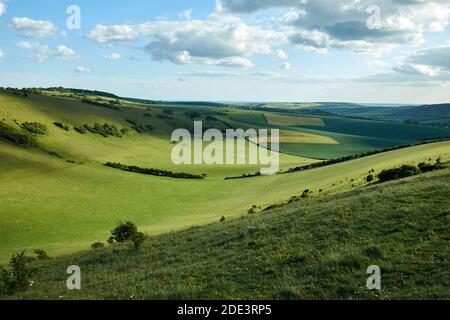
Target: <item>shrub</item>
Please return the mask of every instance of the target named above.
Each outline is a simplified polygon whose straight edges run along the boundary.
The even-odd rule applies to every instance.
[[[94,250],[100,249],[105,247],[106,246],[102,243],[100,242],[96,242],[92,244],[91,247]]]
[[[374,179],[374,178],[373,174],[371,174],[366,177],[366,181],[369,183],[373,181]]]
[[[255,205],[253,205],[248,211],[247,209],[247,213],[250,214],[255,214],[257,211],[258,207]]]
[[[0,268],[0,290],[7,294],[12,294],[19,291],[23,291],[27,289],[31,284],[31,280],[35,273],[35,269],[28,266],[30,261],[25,255],[25,250],[19,254],[14,254],[11,259],[9,263],[9,268]]]
[[[86,132],[87,132],[85,127],[83,126],[79,126],[81,127],[74,127],[74,130],[81,134],[86,134]]]
[[[445,168],[445,166],[441,164],[440,159],[438,159],[435,164],[423,163],[419,163],[418,167],[421,172],[430,172],[443,169]]]
[[[222,216],[220,220],[220,222],[225,222],[226,219],[225,216]]]
[[[34,252],[36,256],[36,259],[39,260],[46,260],[50,258],[46,251],[45,251],[41,249],[35,249]]]
[[[62,123],[58,122],[54,122],[53,124],[58,127],[66,131],[69,131],[70,130],[69,126],[66,125]]]
[[[0,121],[0,140],[2,140],[15,144],[25,146],[30,146],[32,147],[37,145],[37,143],[34,138],[30,135],[22,132],[15,128],[5,123]]]
[[[130,222],[125,222],[127,223],[122,223],[113,230],[111,231],[112,237],[112,239],[116,242],[121,243],[132,239],[132,237],[136,235],[137,231],[137,227],[134,223]]]
[[[417,175],[420,171],[416,166],[405,165],[401,166],[403,167],[384,170],[378,175],[379,180],[382,182],[394,180],[411,176]]]
[[[102,125],[98,123],[95,123],[94,126],[87,125],[84,125],[84,133],[80,132],[80,133],[84,134],[86,130],[94,134],[98,134],[106,138],[107,137],[111,136],[116,137],[121,137],[128,132],[127,131],[126,129],[120,129],[120,130],[114,125],[106,123]],[[76,128],[74,129],[78,131]]]
[[[21,124],[22,129],[23,129],[29,132],[29,133],[43,135],[47,133],[47,127],[44,125],[40,123],[36,122],[25,122]]]
[[[154,129],[155,128],[151,125],[147,124],[148,125],[137,125],[133,126],[133,129],[137,132],[141,134],[147,133],[153,131]]]
[[[304,199],[308,198],[309,194],[310,194],[310,190],[308,189],[306,189],[301,196],[302,199]]]
[[[143,243],[145,241],[146,237],[142,232],[136,232],[131,238],[131,240],[133,243],[135,249],[138,250]]]

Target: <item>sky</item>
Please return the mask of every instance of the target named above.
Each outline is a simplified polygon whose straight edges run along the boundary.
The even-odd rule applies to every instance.
[[[332,101],[341,102],[413,104],[450,102],[450,0],[218,0],[132,0],[126,1],[76,0],[0,0],[0,87],[40,87],[59,86],[107,91],[123,96],[159,100],[185,101],[320,102]]]

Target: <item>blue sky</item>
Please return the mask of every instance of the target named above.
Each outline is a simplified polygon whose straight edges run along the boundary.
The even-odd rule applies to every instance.
[[[259,101],[340,101],[378,103],[437,103],[450,101],[450,1],[388,0],[336,0],[331,7],[329,1],[257,0],[146,1],[142,0],[108,1],[0,0],[0,86],[29,87],[61,86],[103,90],[126,96],[166,100]],[[70,15],[65,12],[71,4],[80,7],[81,30],[68,30],[66,22]]]

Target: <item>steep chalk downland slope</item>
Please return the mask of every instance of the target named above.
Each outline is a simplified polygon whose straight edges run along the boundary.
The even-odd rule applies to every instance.
[[[336,195],[306,200],[264,213],[151,238],[145,242],[139,253],[127,245],[56,258],[40,265],[34,286],[24,293],[12,298],[39,299],[298,299],[450,299],[449,278],[450,211],[450,171],[446,170],[389,183],[376,185]],[[68,291],[65,287],[66,267],[74,264],[80,266],[83,273],[82,291]],[[379,265],[382,271],[382,291],[369,291],[366,287],[366,270],[369,265]]]

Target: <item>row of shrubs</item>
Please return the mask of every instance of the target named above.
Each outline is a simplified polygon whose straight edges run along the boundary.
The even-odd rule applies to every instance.
[[[138,124],[137,121],[128,119],[126,121],[132,125],[132,129],[141,134],[152,132],[154,129],[154,127],[152,125],[148,124]],[[151,115],[150,116],[151,118]]]
[[[206,175],[198,175],[187,173],[179,173],[170,171],[151,168],[142,168],[135,166],[130,166],[124,165],[120,163],[116,163],[108,162],[105,166],[129,172],[138,173],[147,175],[160,176],[175,178],[184,179],[204,179]]]
[[[37,146],[37,142],[34,137],[27,132],[25,132],[7,124],[1,121],[0,122],[0,140],[4,140],[4,141],[18,145],[24,146],[33,147]]]
[[[384,170],[377,176],[380,182],[385,182],[412,176],[422,173],[430,172],[443,169],[447,167],[442,164],[440,159],[437,159],[436,164],[425,163],[423,162],[418,164],[418,166],[404,165],[400,167]]]
[[[91,132],[91,133],[100,135],[104,137],[110,137],[108,136],[118,137],[122,137],[129,132],[127,128],[118,129],[115,125],[106,123],[102,125],[98,123],[96,123],[92,126],[86,124],[82,126],[78,127],[74,127],[74,130],[81,134],[86,134],[87,132]]]
[[[47,134],[48,130],[46,126],[45,125],[38,122],[25,122],[21,124],[21,128],[28,132],[32,134],[42,135]]]
[[[58,127],[66,131],[69,131],[70,129],[70,127],[60,122],[54,122],[53,124]]]

